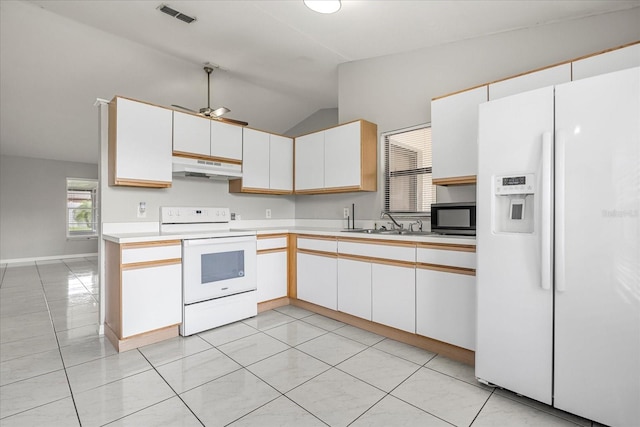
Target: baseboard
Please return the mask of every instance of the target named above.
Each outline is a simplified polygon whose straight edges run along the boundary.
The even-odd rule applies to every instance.
[[[95,253],[73,254],[67,254],[50,256],[38,257],[21,258],[11,259],[0,259],[0,264],[26,263],[30,262],[45,261],[64,259],[80,258],[87,257],[94,257],[99,255],[96,251]]]
[[[388,338],[430,351],[471,366],[475,366],[475,352],[467,349],[426,337],[400,330],[341,312],[336,311],[311,303],[299,299],[289,298],[290,304],[316,313]]]

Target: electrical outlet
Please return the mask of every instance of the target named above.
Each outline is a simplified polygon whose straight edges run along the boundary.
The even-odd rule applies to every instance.
[[[265,213],[265,217],[268,219],[272,218],[271,209],[266,209]]]
[[[349,217],[350,213],[348,208],[345,207],[343,210],[343,216],[345,219]]]
[[[137,218],[146,218],[146,202],[139,202],[137,209]]]

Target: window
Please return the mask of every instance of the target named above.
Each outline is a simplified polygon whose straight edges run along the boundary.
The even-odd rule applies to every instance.
[[[98,184],[97,180],[85,179],[67,178],[67,237],[97,237],[97,190]]]
[[[435,200],[435,187],[432,183],[431,126],[427,125],[420,126],[383,134],[385,155],[385,189],[384,210],[393,213],[420,214],[429,214],[431,205]]]

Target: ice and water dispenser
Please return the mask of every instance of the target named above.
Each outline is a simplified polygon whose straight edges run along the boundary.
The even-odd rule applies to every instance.
[[[535,174],[517,174],[515,175],[494,176],[493,195],[493,233],[534,233],[534,226],[535,184]]]

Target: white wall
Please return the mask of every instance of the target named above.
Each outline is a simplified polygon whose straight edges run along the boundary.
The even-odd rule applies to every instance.
[[[640,40],[640,7],[630,10],[528,29],[508,32],[407,53],[342,64],[339,68],[339,123],[362,118],[378,124],[378,132],[382,133],[415,125],[430,122],[430,100],[435,97],[603,50]],[[296,198],[296,218],[342,218],[342,206],[355,201],[357,207],[356,218],[375,219],[379,217],[383,201],[383,176],[379,173],[378,193],[326,196],[300,196]],[[474,196],[473,185],[460,188],[443,188],[438,191],[439,201],[464,201]]]
[[[98,166],[94,164],[38,159],[13,156],[0,156],[0,257],[1,261],[53,257],[62,257],[73,254],[98,253],[97,239],[68,240],[66,236],[66,177],[96,179],[98,175]]]
[[[335,126],[339,124],[338,117],[338,108],[327,108],[325,109],[320,109],[302,121],[292,128],[286,131],[284,135],[295,137],[310,133],[318,130]]]
[[[102,197],[102,221],[107,223],[114,222],[138,222],[159,221],[159,207],[164,206],[198,206],[229,207],[231,211],[241,215],[242,220],[257,219],[265,219],[265,209],[272,209],[272,219],[291,219],[295,217],[295,212],[293,196],[258,195],[244,194],[228,194],[228,183],[224,181],[214,181],[198,178],[174,178],[172,187],[168,189],[146,189],[130,187],[112,187],[104,186]],[[147,217],[143,219],[137,218],[137,209],[139,202],[146,202]]]

